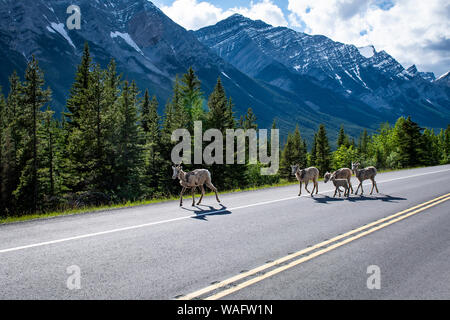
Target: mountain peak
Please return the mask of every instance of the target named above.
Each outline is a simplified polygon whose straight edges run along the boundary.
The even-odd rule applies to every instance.
[[[369,46],[359,47],[358,48],[360,54],[367,58],[370,58],[376,54],[376,51],[374,46],[372,45],[367,45]]]

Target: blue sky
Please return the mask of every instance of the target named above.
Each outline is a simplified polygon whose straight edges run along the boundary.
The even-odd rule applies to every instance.
[[[420,71],[432,71],[438,76],[450,70],[450,0],[429,0],[425,1],[411,0],[154,0],[153,3],[163,10],[173,20],[187,29],[195,30],[205,26],[214,24],[234,13],[239,13],[252,19],[260,19],[275,26],[285,26],[295,30],[312,34],[321,34],[329,37],[334,40],[359,46],[374,45],[377,51],[385,50],[406,67],[415,63]]]

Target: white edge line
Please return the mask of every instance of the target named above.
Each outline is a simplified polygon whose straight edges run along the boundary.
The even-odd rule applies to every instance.
[[[131,230],[162,224],[188,219],[201,217],[228,211],[237,210],[251,207],[264,205],[278,202],[291,200],[299,198],[298,196],[294,196],[286,198],[267,201],[231,208],[227,208],[215,211],[211,211],[200,214],[192,215],[154,222],[138,225],[114,229],[93,233],[76,236],[43,242],[0,250],[0,253],[4,253],[22,250],[30,248],[54,244],[64,242],[81,239],[114,233]],[[437,171],[396,178],[377,182],[378,183],[384,183],[426,175],[450,171],[450,168],[445,170]],[[321,194],[334,191],[332,190],[323,191],[318,193]],[[301,197],[307,196],[306,194]]]

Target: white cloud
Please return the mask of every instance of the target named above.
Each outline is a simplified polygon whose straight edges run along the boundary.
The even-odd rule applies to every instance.
[[[384,50],[396,58],[406,67],[413,63],[424,71],[431,70],[439,74],[446,71],[450,68],[450,18],[450,2],[446,0],[429,0],[425,1],[405,0],[382,1],[378,0],[289,0],[288,8],[293,16],[288,16],[292,26],[302,20],[306,25],[306,32],[314,34],[323,34],[337,41],[354,44],[360,46],[372,44],[379,50]],[[394,3],[384,8],[380,8],[380,2],[385,4],[390,2]]]
[[[169,6],[162,6],[161,10],[173,20],[187,29],[196,30],[205,26],[212,25],[230,16],[235,13],[239,13],[251,19],[259,19],[275,26],[287,26],[288,24],[281,9],[270,0],[264,0],[257,2],[251,2],[249,7],[237,7],[226,10],[215,6],[208,2],[195,0],[176,0]]]

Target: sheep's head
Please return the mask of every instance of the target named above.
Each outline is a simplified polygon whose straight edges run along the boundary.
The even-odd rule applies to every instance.
[[[352,171],[355,173],[358,168],[359,168],[360,164],[359,162],[353,163],[352,161]]]
[[[291,174],[294,175],[296,174],[299,168],[299,165],[291,165],[291,170],[292,170]]]
[[[176,166],[172,166],[173,172],[172,179],[176,179],[179,175],[179,174],[182,169],[181,165],[174,165]]]
[[[326,183],[331,180],[332,175],[330,174],[332,173],[326,172],[324,176],[324,183]]]

